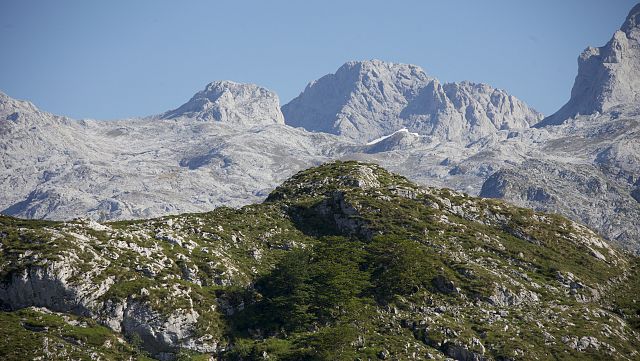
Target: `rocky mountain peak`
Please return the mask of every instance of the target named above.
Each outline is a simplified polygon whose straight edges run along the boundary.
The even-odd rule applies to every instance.
[[[640,4],[638,4],[633,7],[621,28],[621,29],[628,37],[636,39],[640,36]]]
[[[616,31],[610,41],[601,48],[588,47],[578,58],[578,73],[571,92],[571,98],[559,111],[543,120],[538,126],[557,125],[572,117],[606,112],[615,107],[625,105],[635,106],[640,100],[640,3],[632,9],[620,30]]]
[[[5,136],[10,129],[16,130],[17,128],[25,129],[47,125],[67,123],[69,119],[63,116],[59,116],[40,110],[32,103],[28,101],[15,99],[0,91],[0,135]],[[8,142],[8,138],[3,139]]]
[[[353,86],[362,85],[373,85],[371,81],[376,80],[380,81],[393,82],[398,78],[407,80],[403,83],[408,84],[418,82],[427,82],[433,79],[427,75],[423,69],[417,65],[388,62],[376,59],[362,61],[351,61],[346,63],[339,68],[336,73],[338,75],[345,75],[349,74],[355,79],[364,84],[354,83]]]
[[[402,127],[399,121],[392,119],[407,103],[407,98],[413,98],[418,94],[419,90],[432,80],[419,66],[386,62],[376,60],[368,61],[350,61],[341,66],[334,74],[329,74],[309,83],[305,90],[297,97],[282,107],[287,124],[313,131],[344,135],[354,139],[362,139],[368,141],[390,133]]]
[[[0,104],[2,104],[7,101],[10,97],[4,93],[5,92],[0,91]]]
[[[0,120],[4,120],[3,119],[16,121],[20,113],[34,113],[39,111],[37,107],[30,102],[26,101],[17,100],[0,91]]]
[[[304,128],[308,130],[342,135],[364,143],[404,128],[422,135],[435,135],[443,140],[466,143],[503,129],[528,127],[542,119],[541,115],[517,99],[487,85],[466,82],[458,84],[454,83],[442,85],[438,80],[427,75],[423,69],[414,65],[390,63],[377,60],[346,63],[333,74],[329,74],[309,84],[303,93],[282,108],[287,124]]]
[[[279,99],[275,93],[253,84],[245,84],[228,81],[215,81],[208,84],[205,89],[195,94],[189,101],[178,108],[167,112],[161,115],[161,119],[190,118],[206,121],[217,121],[240,125],[279,124],[284,124],[284,119],[280,110]]]

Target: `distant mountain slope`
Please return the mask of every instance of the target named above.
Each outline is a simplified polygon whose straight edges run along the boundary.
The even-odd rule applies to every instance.
[[[264,203],[233,209],[223,207],[209,213],[189,214],[139,221],[101,224],[86,220],[67,222],[32,221],[0,216],[0,335],[0,353],[5,359],[81,357],[77,344],[108,361],[145,352],[158,359],[283,360],[425,359],[486,360],[527,359],[602,360],[634,360],[640,356],[640,306],[635,299],[640,291],[640,259],[614,249],[587,228],[556,215],[538,213],[493,200],[475,198],[449,190],[421,187],[376,165],[353,162],[336,162],[299,172],[274,190]]]
[[[339,156],[349,142],[328,134],[313,134],[283,125],[276,96],[268,92],[262,99],[254,96],[266,92],[255,86],[229,85],[238,91],[223,90],[225,117],[210,122],[211,110],[179,113],[173,112],[175,119],[152,118],[115,121],[77,121],[42,112],[30,103],[18,101],[3,95],[0,99],[0,148],[2,152],[0,163],[0,212],[25,218],[69,219],[88,216],[97,219],[147,218],[158,215],[210,210],[220,205],[238,206],[264,199],[270,190],[295,171]],[[216,106],[223,106],[219,99]]]
[[[184,212],[207,211],[221,205],[236,207],[263,200],[274,187],[296,171],[334,159],[350,159],[375,162],[422,184],[452,188],[469,194],[503,198],[524,207],[559,213],[593,228],[615,244],[640,251],[640,108],[638,102],[637,73],[632,71],[637,61],[638,9],[636,5],[610,43],[588,59],[593,66],[581,66],[575,89],[591,89],[588,93],[575,91],[566,109],[574,109],[568,113],[559,112],[537,126],[540,115],[515,98],[486,85],[469,83],[441,84],[417,66],[375,61],[349,62],[333,73],[311,83],[303,93],[280,110],[276,94],[258,86],[224,81],[211,83],[184,105],[155,117],[108,122],[78,121],[40,111],[34,105],[0,94],[0,212],[20,217],[66,220],[84,216],[102,220],[144,218]],[[575,108],[586,104],[598,105],[598,109]]]
[[[229,81],[216,81],[207,85],[204,90],[197,93],[186,103],[178,108],[161,114],[159,118],[165,119],[188,118],[206,121],[217,121],[242,126],[250,126],[274,124],[284,124],[284,119],[280,109],[280,105],[278,97],[275,93],[253,84],[242,84]]]
[[[469,143],[500,130],[520,128],[526,128],[542,119],[541,115],[521,101],[503,91],[484,84],[475,84],[470,82],[441,84],[438,80],[428,76],[421,68],[414,65],[397,64],[376,60],[357,62],[347,62],[335,72],[310,83],[300,95],[281,108],[287,124],[309,130],[342,135],[361,142],[366,142],[404,128],[422,135],[430,135],[442,140]]]

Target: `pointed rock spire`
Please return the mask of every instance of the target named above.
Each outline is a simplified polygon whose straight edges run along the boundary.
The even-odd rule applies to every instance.
[[[640,101],[640,4],[637,4],[630,12],[620,30],[616,31],[611,39],[605,46],[597,48],[589,47],[578,57],[578,73],[573,86],[570,100],[559,110],[539,123],[538,127],[561,124],[566,120],[575,116],[606,112],[610,109],[622,105],[638,105]]]

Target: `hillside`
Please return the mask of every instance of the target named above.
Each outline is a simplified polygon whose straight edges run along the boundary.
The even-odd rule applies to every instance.
[[[0,286],[1,358],[7,360],[38,359],[168,359],[269,360],[442,359],[471,360],[638,359],[640,344],[640,278],[639,259],[613,248],[587,228],[558,216],[514,207],[497,200],[481,199],[446,189],[424,188],[370,163],[336,162],[299,172],[273,191],[264,203],[234,209],[221,207],[211,212],[101,224],[83,219],[66,222],[24,220],[0,216]]]

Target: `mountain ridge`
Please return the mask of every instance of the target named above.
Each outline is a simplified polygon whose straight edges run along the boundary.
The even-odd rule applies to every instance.
[[[640,110],[636,103],[617,104],[605,111],[563,119],[559,125],[526,127],[542,117],[506,94],[489,86],[470,83],[441,84],[417,66],[376,61],[346,63],[337,72],[310,83],[297,101],[283,106],[286,123],[297,122],[293,108],[319,110],[305,112],[314,125],[354,134],[337,135],[283,125],[276,95],[259,86],[216,81],[196,95],[169,119],[158,117],[107,122],[79,121],[42,112],[22,103],[20,112],[0,109],[0,147],[4,152],[0,164],[0,210],[11,215],[33,218],[66,219],[84,216],[102,220],[134,218],[208,210],[220,205],[239,206],[264,199],[272,188],[296,171],[334,159],[350,159],[375,162],[425,185],[444,186],[472,194],[493,194],[523,206],[562,214],[593,228],[615,244],[634,250],[640,250],[640,212],[639,191],[640,149],[637,138]],[[621,63],[604,63],[594,55],[596,68],[583,67],[579,79],[590,79],[590,71],[606,76],[603,65],[627,71],[636,59],[633,51],[625,50]],[[635,39],[637,32],[637,7],[633,9],[618,34]],[[614,91],[625,79],[623,71],[611,79]],[[367,145],[371,140],[391,136],[376,145]],[[394,132],[405,128],[419,136]]]
[[[503,91],[486,85],[469,82],[439,84],[438,80],[427,75],[423,69],[414,65],[391,63],[378,60],[348,62],[333,73],[311,82],[300,95],[282,107],[286,122],[293,126],[300,126],[308,130],[325,132],[346,136],[364,143],[402,128],[451,141],[473,141],[496,130],[527,127],[542,119],[541,115],[521,101]]]

